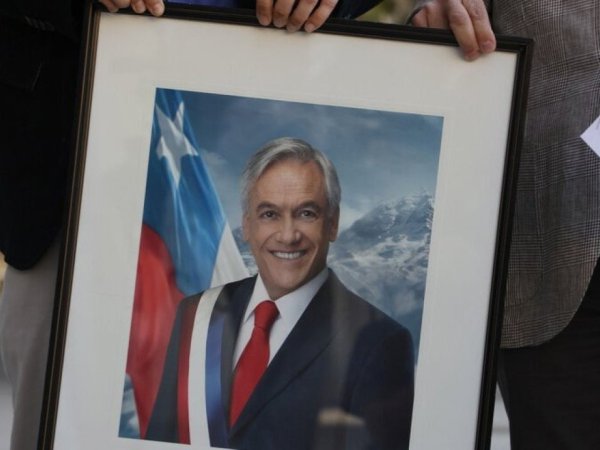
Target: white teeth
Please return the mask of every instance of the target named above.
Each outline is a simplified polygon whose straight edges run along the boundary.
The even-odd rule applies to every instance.
[[[274,256],[278,257],[278,258],[290,260],[300,258],[298,257],[302,256],[303,252],[299,251],[295,252],[272,252]]]

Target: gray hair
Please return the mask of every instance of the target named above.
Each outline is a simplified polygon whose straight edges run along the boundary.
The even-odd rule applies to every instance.
[[[341,197],[341,190],[336,170],[331,161],[320,151],[303,140],[287,137],[283,137],[268,142],[253,155],[247,163],[241,177],[241,194],[242,206],[244,213],[248,213],[250,193],[256,182],[268,167],[278,162],[286,160],[294,160],[302,162],[316,162],[324,177],[328,210],[328,215],[330,219],[339,209]]]

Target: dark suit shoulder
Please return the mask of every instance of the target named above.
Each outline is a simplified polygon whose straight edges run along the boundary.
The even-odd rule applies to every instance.
[[[388,369],[393,368],[397,370],[413,372],[414,364],[414,348],[411,334],[408,329],[377,308],[358,296],[353,296],[348,305],[352,310],[348,315],[354,318],[347,321],[347,330],[341,324],[341,339],[353,339],[353,364],[357,375],[363,372],[361,368],[369,367],[373,360],[377,360]]]
[[[360,417],[365,423],[371,443],[369,448],[384,449],[408,449],[414,390],[414,349],[411,335],[408,329],[362,298],[350,291],[332,274],[332,287],[333,302],[338,331],[331,346],[339,353],[341,348],[348,351],[344,364],[345,372],[341,379],[345,380],[343,387],[343,408],[352,415]],[[347,448],[367,448],[358,442]]]
[[[332,299],[333,308],[335,315],[340,317],[340,327],[345,323],[354,327],[367,328],[368,332],[362,333],[370,335],[371,339],[378,340],[385,339],[391,335],[397,335],[406,339],[411,340],[411,335],[407,328],[361,297],[349,290],[337,277],[332,271],[330,277],[328,289]]]

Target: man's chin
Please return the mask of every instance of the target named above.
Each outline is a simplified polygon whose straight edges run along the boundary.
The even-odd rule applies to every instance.
[[[268,283],[268,280],[263,279],[266,288],[272,300],[277,299],[294,291],[309,281],[309,280],[304,277],[301,278],[297,277],[282,280],[281,272],[276,273],[277,277],[277,283]]]

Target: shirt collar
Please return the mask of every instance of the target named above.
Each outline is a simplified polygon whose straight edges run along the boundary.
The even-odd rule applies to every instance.
[[[277,299],[275,303],[279,311],[279,318],[276,320],[282,320],[293,327],[318,291],[328,278],[329,273],[326,267],[308,282],[297,289]],[[263,301],[270,298],[260,274],[258,274],[251,299],[246,309],[243,322],[250,320],[253,316],[255,308]]]

